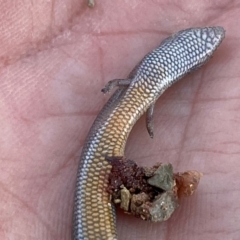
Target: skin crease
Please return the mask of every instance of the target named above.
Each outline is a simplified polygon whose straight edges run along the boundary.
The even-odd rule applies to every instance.
[[[220,25],[226,29],[226,38],[214,56],[206,66],[186,77],[166,92],[157,102],[154,114],[155,135],[153,141],[147,134],[144,117],[134,127],[127,144],[126,156],[143,165],[152,165],[156,162],[171,162],[176,172],[194,169],[203,172],[204,176],[195,195],[183,201],[181,206],[167,223],[151,224],[119,213],[117,226],[119,240],[156,239],[166,240],[239,239],[240,209],[239,205],[240,193],[240,73],[239,62],[240,56],[239,5],[233,1],[115,1],[96,1],[95,9],[87,9],[85,1],[78,0],[44,1],[1,1],[0,34],[0,123],[1,127],[0,146],[0,240],[70,240],[71,226],[72,203],[77,167],[82,145],[93,120],[109,97],[101,94],[100,90],[108,80],[115,78],[124,78],[143,56],[158,45],[164,38],[177,31],[190,27]]]

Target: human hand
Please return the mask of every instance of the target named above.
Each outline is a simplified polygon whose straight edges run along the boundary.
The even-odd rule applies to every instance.
[[[145,128],[144,116],[135,126],[127,144],[126,156],[143,165],[152,165],[156,162],[171,162],[176,172],[194,169],[201,171],[204,175],[195,195],[184,201],[171,219],[164,223],[148,223],[119,213],[117,223],[119,240],[150,239],[169,239],[173,240],[186,239],[238,239],[240,215],[238,208],[238,200],[240,196],[240,164],[238,158],[240,137],[238,120],[240,116],[238,109],[240,92],[239,73],[238,69],[240,49],[238,45],[239,31],[237,21],[240,9],[224,1],[212,2],[197,2],[187,1],[176,3],[168,1],[97,1],[94,9],[87,8],[85,1],[63,1],[15,2],[1,1],[1,62],[0,87],[1,115],[1,171],[0,175],[1,191],[1,221],[0,239],[36,240],[43,239],[70,240],[73,193],[80,152],[87,133],[95,117],[108,98],[102,95],[100,91],[107,81],[116,78],[124,78],[143,56],[158,45],[166,37],[175,32],[189,27],[221,25],[226,29],[226,38],[216,53],[207,65],[185,78],[164,93],[155,106],[154,123],[154,140],[150,139]]]

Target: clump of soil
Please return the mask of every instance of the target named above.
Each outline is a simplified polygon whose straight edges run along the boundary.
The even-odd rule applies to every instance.
[[[179,199],[182,197],[186,197],[192,195],[196,189],[201,178],[202,174],[196,171],[189,171],[182,173],[173,173],[173,168],[171,164],[157,164],[152,167],[142,167],[137,165],[134,161],[122,158],[111,159],[112,169],[110,174],[108,191],[112,196],[112,201],[127,213],[131,214],[144,220],[154,221],[152,222],[166,221],[172,214],[179,205]]]

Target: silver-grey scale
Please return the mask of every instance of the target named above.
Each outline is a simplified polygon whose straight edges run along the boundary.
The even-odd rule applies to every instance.
[[[106,189],[108,185],[108,176],[111,170],[110,157],[123,156],[127,138],[134,124],[139,118],[158,98],[169,86],[192,70],[199,67],[205,63],[210,57],[224,38],[225,30],[221,27],[208,27],[206,28],[194,28],[181,31],[164,40],[159,47],[147,55],[129,76],[131,76],[131,83],[127,86],[118,88],[97,117],[87,137],[81,156],[77,179],[73,215],[73,240],[112,240],[117,239],[115,220],[115,211]]]

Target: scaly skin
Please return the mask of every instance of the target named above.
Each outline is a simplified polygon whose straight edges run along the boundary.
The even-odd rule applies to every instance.
[[[110,200],[110,197],[106,190],[108,183],[108,176],[111,170],[111,164],[106,157],[123,156],[127,138],[134,124],[147,109],[151,109],[158,98],[168,87],[191,71],[203,65],[212,55],[224,38],[224,29],[220,27],[210,27],[208,28],[197,28],[184,30],[164,40],[160,46],[146,56],[130,75],[128,80],[113,80],[105,87],[104,91],[109,91],[114,85],[121,86],[110,99],[96,119],[89,133],[81,156],[77,179],[74,209],[73,236],[73,240],[112,240],[117,239],[115,223],[115,212]]]

